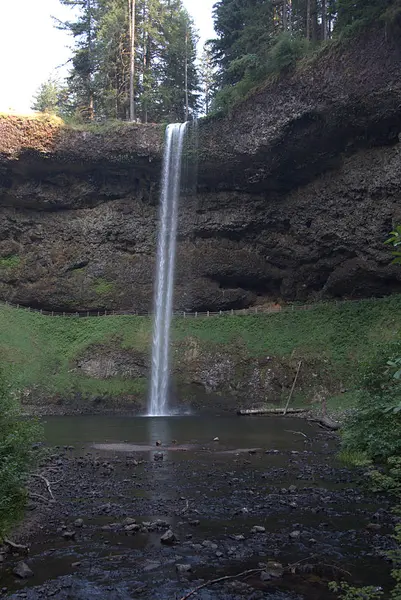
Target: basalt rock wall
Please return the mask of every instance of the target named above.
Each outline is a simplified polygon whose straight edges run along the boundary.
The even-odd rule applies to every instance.
[[[181,200],[177,261],[176,308],[184,310],[221,310],[285,299],[307,301],[328,297],[364,297],[401,291],[401,269],[390,265],[389,250],[382,244],[394,223],[401,222],[401,152],[398,135],[401,130],[401,57],[398,44],[377,30],[348,45],[333,45],[319,58],[259,90],[225,117],[207,119],[199,123],[199,168],[198,193],[185,195]],[[8,116],[0,119],[0,299],[53,310],[150,310],[152,305],[163,126],[138,124],[78,131],[50,119],[31,119]]]

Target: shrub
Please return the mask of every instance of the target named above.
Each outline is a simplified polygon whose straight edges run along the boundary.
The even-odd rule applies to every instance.
[[[37,437],[39,430],[37,423],[21,418],[18,402],[8,391],[3,377],[0,373],[0,540],[6,533],[10,526],[22,516],[26,498],[25,481],[28,470],[33,464],[35,454],[32,448],[32,443]]]

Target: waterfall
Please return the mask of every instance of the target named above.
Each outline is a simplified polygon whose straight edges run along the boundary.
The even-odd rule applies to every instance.
[[[185,135],[188,123],[168,125],[166,132],[165,145],[163,164],[157,263],[155,301],[155,314],[152,353],[151,391],[150,395],[149,416],[164,416],[169,414],[168,406],[170,329],[171,324],[173,296],[178,210],[181,183],[182,153]]]

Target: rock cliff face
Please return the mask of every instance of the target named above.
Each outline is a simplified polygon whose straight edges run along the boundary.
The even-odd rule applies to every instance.
[[[272,300],[306,300],[324,297],[361,297],[401,291],[401,270],[389,265],[389,253],[382,243],[394,223],[401,222],[401,152],[398,135],[401,130],[401,58],[398,46],[378,31],[347,47],[333,47],[316,63],[311,63],[254,94],[227,117],[205,120],[199,127],[199,192],[181,199],[175,307],[184,310],[217,310],[244,307]],[[152,302],[163,128],[159,126],[128,125],[107,130],[75,131],[50,120],[0,118],[0,299],[53,310],[150,310]]]

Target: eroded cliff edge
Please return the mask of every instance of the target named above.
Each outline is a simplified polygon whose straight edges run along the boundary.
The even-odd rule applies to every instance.
[[[216,310],[249,306],[274,299],[305,300],[327,297],[361,297],[401,291],[401,272],[389,264],[389,253],[382,243],[394,223],[401,221],[401,153],[398,135],[401,130],[401,54],[397,44],[378,30],[347,46],[332,46],[319,61],[305,64],[296,72],[264,87],[225,117],[201,121],[199,129],[199,193],[182,199],[180,218],[175,308],[191,310]],[[55,121],[6,117],[0,119],[0,296],[6,301],[55,310],[147,310],[151,309],[157,220],[158,188],[161,165],[163,126],[128,124],[79,132]]]

